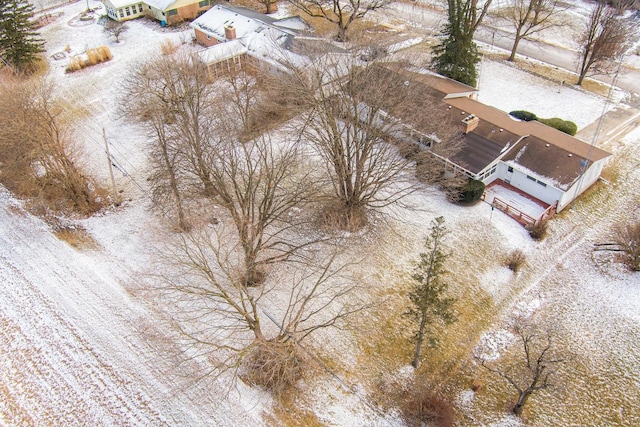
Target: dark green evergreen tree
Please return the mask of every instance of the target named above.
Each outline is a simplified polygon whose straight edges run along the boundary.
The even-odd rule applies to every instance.
[[[444,223],[444,217],[440,216],[432,222],[431,235],[427,237],[425,245],[427,252],[420,254],[420,260],[412,277],[414,285],[409,297],[412,304],[407,314],[417,322],[419,326],[414,336],[416,347],[412,364],[416,369],[419,365],[423,343],[427,339],[432,347],[438,344],[435,326],[452,324],[456,318],[451,308],[457,299],[451,297],[447,297],[448,285],[443,279],[447,272],[444,265],[448,255],[444,250],[442,240],[447,233]]]
[[[442,41],[433,48],[433,54],[432,65],[440,74],[469,85],[475,87],[477,83],[477,72],[476,65],[479,61],[478,47],[473,40],[475,31],[486,14],[492,0],[486,0],[480,7],[477,0],[448,0],[448,22],[444,27],[442,33]]]
[[[22,0],[0,0],[0,58],[7,64],[14,67],[19,71],[27,70],[29,66],[37,60],[39,53],[44,52],[44,42],[35,30],[36,24],[32,19],[33,15],[34,6],[27,2]]]

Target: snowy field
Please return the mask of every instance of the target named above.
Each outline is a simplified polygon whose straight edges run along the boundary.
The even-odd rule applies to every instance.
[[[145,291],[150,267],[168,234],[164,220],[151,210],[145,186],[144,136],[117,113],[119,86],[137,62],[158,52],[161,42],[168,40],[189,50],[191,34],[187,29],[170,30],[145,20],[130,21],[120,44],[114,43],[95,22],[84,23],[75,19],[87,6],[81,1],[61,8],[65,15],[42,29],[51,62],[51,79],[71,107],[86,111],[90,119],[76,124],[90,170],[108,184],[102,138],[104,127],[120,171],[115,178],[128,201],[121,207],[81,222],[95,240],[97,248],[79,250],[56,238],[42,221],[32,217],[5,190],[0,191],[0,379],[0,425],[108,426],[245,426],[278,425],[274,403],[267,393],[239,384],[230,390],[224,379],[193,380],[207,362],[199,359],[185,362],[173,329],[169,326],[163,301]],[[539,318],[548,323],[562,325],[563,346],[578,356],[575,366],[563,373],[563,386],[552,399],[544,394],[531,400],[531,426],[577,425],[640,426],[640,314],[640,275],[626,272],[605,255],[593,255],[593,243],[606,241],[612,224],[638,212],[640,172],[640,130],[626,137],[615,157],[620,179],[609,187],[603,185],[551,222],[549,238],[535,243],[514,220],[482,203],[469,208],[450,205],[442,194],[428,188],[411,196],[406,202],[421,209],[391,208],[389,219],[360,235],[347,238],[355,253],[368,259],[362,267],[363,282],[383,288],[391,285],[410,270],[410,260],[417,256],[431,219],[444,215],[455,244],[482,258],[477,271],[455,270],[456,281],[475,286],[495,304],[496,313],[477,346],[493,349],[496,359],[513,340],[507,326],[516,315]],[[320,356],[331,360],[355,391],[347,391],[331,377],[321,373],[302,386],[301,400],[320,423],[332,426],[402,426],[398,413],[374,407],[364,383],[359,382],[357,339],[345,334],[319,337]],[[525,109],[544,117],[558,116],[575,122],[582,128],[599,118],[605,100],[566,86],[558,96],[558,87],[499,62],[482,62],[479,100],[504,110]],[[498,382],[485,379],[486,390],[476,394],[467,389],[455,389],[462,425],[518,426],[520,421],[508,415],[499,401]],[[70,54],[106,44],[115,56],[112,61],[72,74],[63,73]],[[515,248],[527,254],[527,265],[515,276],[498,259]],[[387,368],[400,378],[413,375],[407,365]],[[55,60],[50,56],[63,52],[65,59]]]

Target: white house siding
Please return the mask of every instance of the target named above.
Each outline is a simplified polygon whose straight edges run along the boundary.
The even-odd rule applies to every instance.
[[[558,202],[557,212],[562,210],[593,184],[600,176],[607,159],[603,159],[593,163],[577,181],[566,191]]]
[[[563,191],[554,187],[550,184],[529,175],[519,170],[515,166],[510,179],[507,178],[508,169],[509,165],[503,164],[504,168],[504,175],[500,176],[501,179],[524,192],[550,205],[554,204],[562,198],[564,193]]]
[[[109,18],[118,21],[124,21],[134,19],[144,15],[146,7],[142,2],[131,3],[118,1],[105,1],[104,4]]]

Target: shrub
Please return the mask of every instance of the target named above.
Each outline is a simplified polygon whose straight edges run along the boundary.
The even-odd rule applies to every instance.
[[[162,55],[171,55],[176,52],[178,46],[171,41],[170,39],[166,39],[161,42],[161,51]]]
[[[110,49],[106,46],[100,46],[100,47],[87,50],[85,54],[86,58],[84,60],[82,56],[74,56],[70,61],[65,71],[68,72],[72,72],[80,70],[84,68],[104,62],[108,61],[113,58]]]
[[[537,116],[533,113],[528,111],[522,110],[521,110],[510,111],[509,115],[520,120],[526,121],[530,121],[537,120]]]
[[[466,184],[462,187],[461,192],[461,201],[464,203],[472,203],[480,200],[485,190],[485,185],[482,181],[471,179],[469,179]]]
[[[526,256],[520,249],[516,249],[510,253],[507,257],[506,262],[507,267],[515,273],[517,273],[522,265],[526,262]]]
[[[451,403],[438,396],[435,392],[422,389],[418,389],[413,392],[404,403],[402,408],[406,419],[410,424],[419,425],[426,425],[436,427],[452,427],[455,423],[455,412]]]
[[[615,241],[619,246],[624,255],[623,258],[623,262],[633,271],[640,271],[640,222],[633,223],[635,224],[619,225],[615,231]]]
[[[564,120],[560,118],[554,117],[556,118],[544,119],[538,119],[540,122],[545,124],[558,130],[573,136],[577,131],[577,125],[573,122]]]
[[[538,240],[542,240],[546,236],[547,230],[547,226],[548,220],[539,220],[533,225],[527,226],[526,229],[528,230],[529,234],[533,239]]]
[[[245,370],[243,378],[248,384],[261,386],[275,394],[279,395],[291,388],[303,375],[303,355],[298,352],[295,344],[291,341],[285,343],[277,341],[265,341],[257,344],[243,362],[243,366]]]

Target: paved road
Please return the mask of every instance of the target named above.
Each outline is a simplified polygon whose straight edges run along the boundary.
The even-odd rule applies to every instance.
[[[539,60],[551,65],[574,72],[576,71],[578,60],[578,52],[542,42],[532,42],[524,40],[519,43],[518,55],[525,56]],[[385,15],[409,22],[424,29],[428,33],[437,34],[446,19],[444,13],[414,4],[401,3],[395,2],[385,11]],[[476,41],[492,46],[510,51],[515,37],[510,32],[482,25],[475,34]],[[616,84],[618,87],[633,93],[640,94],[640,70],[627,69],[623,67]],[[611,83],[613,77],[607,76],[595,76],[597,80],[607,83]]]

